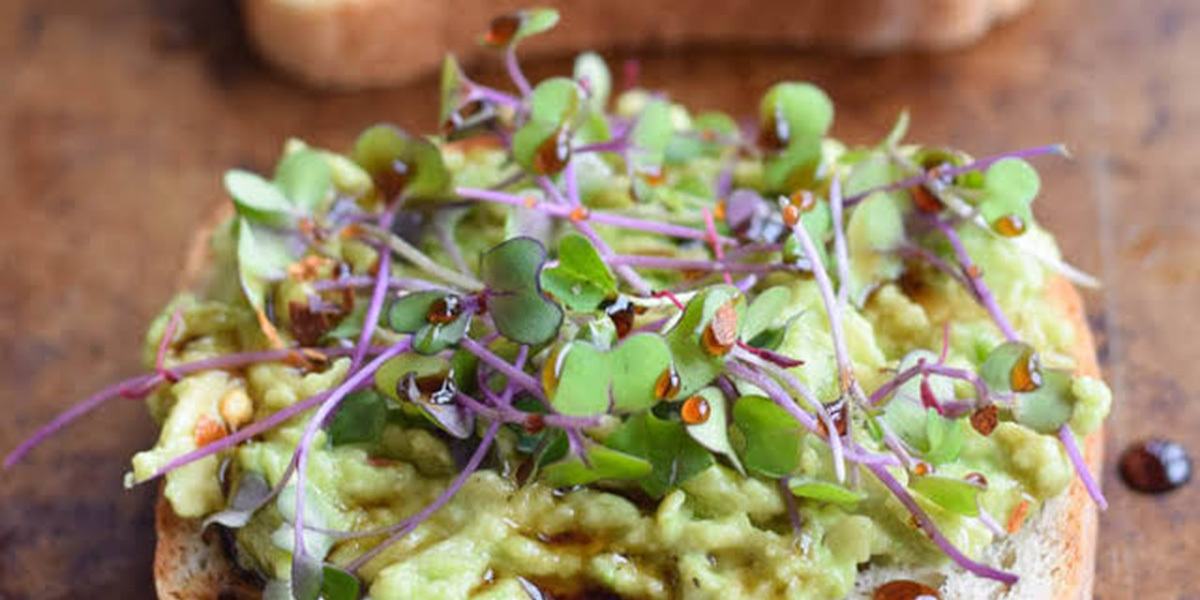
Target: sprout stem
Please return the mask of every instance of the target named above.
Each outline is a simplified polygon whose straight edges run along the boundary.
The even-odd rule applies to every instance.
[[[571,206],[572,214],[583,209],[579,200],[578,184],[573,160],[566,165],[564,175],[567,187],[567,195],[565,199],[548,177],[538,177],[537,181],[548,197],[557,199],[561,205]],[[585,236],[603,258],[611,257],[615,254],[611,248],[588,223],[581,219],[575,218],[568,219],[580,233]],[[614,271],[629,283],[638,295],[645,295],[650,293],[652,289],[646,281],[631,268],[627,266],[615,266]]]
[[[598,224],[655,233],[670,237],[707,241],[707,235],[703,230],[667,223],[642,219],[599,211],[589,211],[583,216],[583,220]],[[505,192],[475,188],[460,187],[455,189],[455,194],[466,199],[497,203],[532,208],[556,218],[571,218],[574,211],[573,207],[542,202],[532,197],[521,197]],[[738,243],[733,238],[720,237],[721,244],[734,245]]]
[[[980,269],[975,265],[953,225],[937,217],[930,217],[931,222],[943,233],[951,245],[958,261],[971,285],[969,289],[991,317],[1008,341],[1018,341],[1019,337],[1009,321],[1002,311],[989,288],[984,281]]]
[[[510,382],[526,390],[545,403],[547,400],[545,394],[540,385],[534,378],[493,353],[485,347],[468,336],[464,336],[460,341],[460,346],[474,355],[493,369],[509,378]]]
[[[1058,436],[1066,451],[1086,490],[1093,500],[1101,510],[1106,510],[1109,505],[1098,483],[1093,477],[1079,448],[1075,438],[1068,424],[1064,424],[1059,429]]]
[[[844,207],[840,180],[835,174],[831,179],[829,197],[834,238],[834,258],[838,276],[837,301],[840,308],[845,309],[848,303],[849,283],[849,261],[843,219]]]
[[[895,182],[875,187],[853,195],[847,198],[845,202],[846,206],[852,206],[872,194],[878,192],[886,192],[909,188],[929,182],[935,178],[949,179],[968,172],[985,170],[993,164],[1005,158],[1029,158],[1041,155],[1052,154],[1067,155],[1066,147],[1061,144],[1051,144],[1014,151],[1002,153],[983,158],[959,167],[950,167],[929,172],[923,172]]]
[[[420,511],[399,523],[386,528],[353,534],[347,537],[367,537],[389,533],[389,537],[355,559],[347,565],[347,571],[356,572],[384,550],[397,542],[448,503],[464,485],[471,474],[477,470],[494,442],[500,423],[492,422],[485,431],[480,444],[473,453],[464,469],[460,472],[435,500]]]
[[[883,465],[867,464],[867,468],[884,484],[909,511],[922,529],[945,554],[965,569],[979,576],[999,581],[1009,586],[1017,582],[1019,578],[1014,574],[1002,571],[972,560],[951,543],[940,531],[934,522],[899,481]]]
[[[521,69],[516,53],[516,44],[511,44],[506,48],[505,55],[505,66],[511,79],[520,92],[523,97],[528,97],[532,92],[532,88],[528,80]]]
[[[344,289],[372,287],[376,282],[376,278],[364,275],[359,276],[352,275],[333,279],[320,280],[313,283],[313,289],[318,292],[331,291]],[[424,280],[412,278],[397,278],[393,277],[388,279],[387,285],[388,289],[399,289],[421,291],[436,290],[451,291],[446,287]]]
[[[799,271],[798,267],[786,264],[746,263],[715,261],[700,259],[680,259],[668,257],[645,255],[614,255],[606,258],[606,262],[612,266],[629,266],[639,268],[672,270],[695,271],[763,273],[782,271]]]
[[[364,225],[364,229],[388,245],[390,249],[418,268],[435,277],[445,282],[468,291],[476,292],[484,289],[484,284],[472,276],[458,272],[443,266],[433,260],[399,236],[374,226]]]
[[[902,256],[916,258],[925,261],[938,270],[946,274],[966,288],[971,290],[971,284],[960,270],[956,269],[935,253],[921,246],[914,244],[901,244],[895,251]]]
[[[182,321],[182,307],[178,307],[172,313],[165,327],[159,344],[157,350],[154,364],[156,372],[163,376],[166,380],[171,381],[178,380],[178,377],[171,371],[165,368],[165,362],[167,353],[174,339],[176,333]]]
[[[361,333],[353,355],[349,371],[355,371],[361,363],[364,357],[377,324],[387,291],[391,265],[391,252],[384,250],[381,254],[378,265],[378,271],[369,303],[365,314]]]
[[[784,503],[794,535],[798,537],[802,531],[802,520],[798,508],[795,496],[791,491],[786,477],[777,478],[777,486]]]
[[[309,451],[317,432],[341,402],[352,390],[372,376],[385,362],[409,349],[410,339],[405,340],[390,347],[356,372],[332,390],[309,420],[295,451],[296,470],[295,468],[296,490],[294,528],[293,563],[300,561],[307,553],[304,534],[304,508],[306,493],[305,482]]]
[[[832,453],[836,479],[840,483],[845,481],[845,470],[843,446],[840,436],[836,435],[837,427],[825,406],[819,401],[814,393],[788,371],[740,349],[737,349],[738,357],[757,366],[767,374],[782,382],[807,403],[817,415],[824,425],[826,431],[832,433],[827,437]]]

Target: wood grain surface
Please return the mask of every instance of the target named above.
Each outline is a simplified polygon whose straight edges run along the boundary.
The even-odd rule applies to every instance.
[[[1159,434],[1196,446],[1200,419],[1200,199],[1200,4],[1190,0],[1041,0],[1031,13],[970,50],[861,59],[760,49],[700,48],[642,57],[643,81],[698,106],[748,114],[767,85],[782,78],[811,79],[826,87],[837,103],[836,135],[866,143],[884,133],[902,106],[912,110],[914,138],[954,144],[979,154],[1054,141],[1068,142],[1075,160],[1040,159],[1045,189],[1035,209],[1076,263],[1104,278],[1106,288],[1087,297],[1104,369],[1117,395],[1103,479],[1113,507],[1101,517],[1096,598],[1200,598],[1200,486],[1194,484],[1166,497],[1140,497],[1122,486],[1112,464],[1126,442]],[[432,79],[401,89],[352,95],[325,95],[306,91],[260,67],[240,40],[235,5],[201,0],[8,0],[0,3],[0,379],[0,450],[6,451],[65,406],[111,381],[138,372],[141,334],[148,320],[170,296],[191,229],[222,200],[219,175],[230,165],[267,170],[288,135],[343,149],[363,126],[386,119],[418,131],[434,126],[436,90]],[[47,444],[16,470],[0,473],[0,598],[151,598],[152,489],[122,490],[129,454],[152,443],[153,427],[139,402],[119,402]],[[535,77],[566,69],[566,62],[530,64]],[[489,79],[500,75],[493,65],[481,65]]]

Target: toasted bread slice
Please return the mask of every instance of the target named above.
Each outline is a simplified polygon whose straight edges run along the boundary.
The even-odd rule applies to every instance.
[[[1073,600],[1091,598],[1097,529],[1097,508],[1077,478],[1066,493],[1047,502],[1037,514],[1030,516],[1018,532],[990,547],[984,560],[1020,574],[1021,580],[1008,591],[998,582],[979,578],[952,564],[915,572],[911,568],[873,566],[860,573],[853,596],[869,598],[875,586],[897,578],[917,579],[940,588],[943,598],[1004,599],[1044,598],[1058,600]],[[154,572],[159,597],[165,599],[237,599],[261,597],[260,584],[235,565],[219,536],[204,532],[199,520],[180,519],[161,495],[156,507],[157,543]],[[1066,279],[1054,278],[1045,292],[1051,302],[1076,331],[1073,353],[1079,373],[1098,377],[1100,373],[1092,337],[1079,293]],[[186,289],[202,281],[210,261],[209,242],[212,230],[229,216],[230,208],[225,208],[195,237],[180,284]],[[1084,439],[1082,451],[1092,472],[1097,474],[1102,462],[1102,429]]]
[[[641,0],[556,0],[540,3],[570,9],[560,26],[562,34],[530,42],[525,49],[534,54],[559,53],[582,47],[599,48],[744,43],[802,46],[819,44],[875,51],[904,47],[937,48],[963,45],[979,38],[994,24],[1017,14],[1031,0],[909,0],[888,3],[877,0],[764,0],[705,4],[701,11],[683,0],[648,2]],[[430,71],[448,51],[468,60],[486,51],[475,42],[492,16],[527,7],[526,1],[510,0],[244,0],[244,18],[250,38],[265,59],[303,81],[319,87],[342,88],[376,87],[399,83]]]

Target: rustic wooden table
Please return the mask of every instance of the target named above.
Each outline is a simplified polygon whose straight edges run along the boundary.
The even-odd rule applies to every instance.
[[[838,102],[837,135],[865,143],[886,130],[902,106],[912,110],[914,137],[985,153],[1061,140],[1071,145],[1075,160],[1039,159],[1046,188],[1036,207],[1041,220],[1059,233],[1066,254],[1108,284],[1087,297],[1107,376],[1117,394],[1103,479],[1113,507],[1102,517],[1096,597],[1111,599],[1199,598],[1200,485],[1161,497],[1140,497],[1121,486],[1111,459],[1128,441],[1157,434],[1194,444],[1200,420],[1200,319],[1190,313],[1200,305],[1200,169],[1200,4],[1187,0],[1042,0],[1031,14],[968,51],[858,59],[776,50],[697,50],[653,54],[642,63],[645,82],[702,105],[746,114],[764,88],[779,78],[810,79],[824,86]],[[121,0],[10,0],[0,3],[0,183],[0,379],[2,383],[1,451],[70,403],[114,379],[137,372],[140,332],[170,294],[192,229],[221,202],[220,175],[229,165],[266,169],[289,134],[340,149],[366,124],[385,119],[419,131],[432,127],[436,100],[433,80],[386,92],[333,96],[304,90],[260,68],[240,41],[230,2]],[[151,598],[152,489],[122,490],[128,455],[152,442],[154,429],[139,403],[114,404],[51,442],[18,468],[0,474],[0,598]],[[536,64],[533,73],[544,76],[563,64]]]

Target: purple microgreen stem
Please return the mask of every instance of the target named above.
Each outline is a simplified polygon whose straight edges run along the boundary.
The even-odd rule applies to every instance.
[[[473,101],[482,101],[497,105],[502,105],[511,107],[517,109],[521,109],[522,103],[520,99],[508,93],[471,81],[467,81],[468,91],[466,96],[462,104],[465,105]]]
[[[877,406],[882,403],[903,384],[915,377],[920,376],[938,375],[967,382],[975,388],[977,398],[979,403],[992,403],[1002,398],[991,391],[981,377],[970,370],[947,366],[940,362],[931,364],[922,359],[913,366],[901,372],[878,388],[869,396],[868,403],[872,406]],[[944,409],[950,410],[949,403],[945,404]]]
[[[376,328],[386,295],[391,267],[391,252],[381,248],[381,255],[377,264],[378,271],[368,306],[365,315],[361,333],[350,366],[350,371],[355,371],[362,362]],[[384,221],[389,223],[391,219],[385,217]]]
[[[935,253],[919,245],[906,243],[899,246],[894,251],[903,257],[923,260],[939,271],[944,273],[968,289],[971,289],[971,285],[961,270],[955,268]]]
[[[1030,158],[1042,155],[1055,154],[1066,156],[1070,155],[1063,144],[1050,144],[988,156],[958,167],[947,167],[934,169],[932,173],[923,172],[891,183],[872,188],[846,198],[845,204],[849,206],[854,205],[871,194],[878,192],[886,192],[909,188],[927,183],[934,180],[945,181],[957,176],[968,172],[985,170],[993,164],[1005,158]]]
[[[168,381],[173,382],[178,381],[178,376],[172,371],[165,367],[165,362],[168,351],[174,340],[177,331],[182,322],[182,306],[173,311],[165,327],[159,344],[157,350],[154,364],[155,372],[161,375]]]
[[[362,225],[363,229],[378,240],[384,243],[395,253],[426,273],[449,284],[468,291],[475,292],[483,290],[485,286],[481,282],[471,275],[457,272],[434,261],[402,238],[383,229],[369,225]]]
[[[495,408],[486,405],[468,395],[458,392],[456,395],[459,403],[469,410],[492,421],[498,421],[505,424],[514,424],[523,425],[527,423],[529,416],[536,413],[525,412],[499,402]],[[540,415],[546,426],[564,429],[572,428],[583,429],[595,427],[602,423],[602,416],[573,416],[557,414]],[[501,400],[498,396],[495,400]],[[489,392],[491,396],[495,395]]]
[[[769,376],[781,381],[808,404],[824,425],[825,431],[829,432],[828,441],[831,450],[836,479],[840,483],[845,481],[846,474],[843,445],[841,436],[837,435],[837,427],[825,406],[817,399],[816,395],[793,375],[785,369],[760,359],[756,356],[746,356],[739,350],[739,355],[762,370]]]
[[[1010,586],[1018,581],[1018,577],[1014,574],[999,570],[973,560],[965,555],[944,536],[931,518],[920,506],[915,499],[895,477],[883,466],[867,463],[867,468],[888,488],[913,516],[920,527],[944,553],[960,566],[976,575],[1001,582]]]
[[[639,268],[705,272],[746,273],[766,273],[782,271],[800,271],[798,266],[780,263],[771,264],[757,263],[724,262],[720,259],[715,261],[704,259],[682,259],[667,257],[647,255],[613,255],[606,258],[606,262],[611,266],[627,266]],[[733,285],[731,277],[726,283]]]
[[[983,279],[981,271],[971,258],[953,225],[948,222],[934,216],[929,218],[934,225],[948,240],[967,279],[970,284],[969,289],[987,312],[1008,341],[1018,341],[1019,337],[999,306],[995,298]]]
[[[91,412],[110,400],[117,398],[139,399],[168,380],[161,374],[153,373],[137,376],[109,386],[71,407],[37,430],[14,449],[4,460],[4,468],[10,468],[43,441],[79,418]],[[300,348],[259,351],[225,355],[200,360],[175,366],[171,371],[179,378],[198,372],[240,367],[261,362],[272,362],[304,357],[305,352],[317,352],[329,357],[349,356],[354,350],[347,348],[323,349]],[[154,478],[169,469],[165,468],[150,478]],[[233,436],[228,436],[215,444],[219,444]],[[242,434],[248,427],[233,435]],[[372,352],[382,351],[376,347]]]
[[[537,181],[548,197],[557,199],[560,205],[570,206],[573,214],[584,210],[579,200],[578,184],[575,169],[574,162],[570,161],[565,168],[564,177],[567,187],[567,198],[563,197],[551,180],[547,177],[539,177]],[[611,248],[588,223],[578,218],[568,219],[576,229],[590,241],[601,257],[606,259],[612,257],[615,253]],[[651,290],[649,284],[629,266],[613,266],[614,271],[625,280],[640,295],[648,294]]]
[[[407,339],[390,347],[354,373],[330,392],[309,420],[295,451],[294,459],[296,463],[295,477],[296,492],[294,521],[293,564],[298,563],[307,553],[304,534],[304,520],[306,491],[305,482],[309,453],[316,434],[349,393],[368,379],[387,361],[409,349],[411,339]]]
[[[782,477],[777,480],[777,486],[780,494],[784,502],[794,536],[799,537],[802,531],[802,521],[794,494],[792,494],[786,477]]]
[[[532,88],[528,80],[521,69],[516,53],[516,44],[510,44],[505,51],[505,66],[510,78],[519,91],[522,97],[528,97],[532,92]]]
[[[834,442],[822,435],[814,417],[801,409],[779,385],[752,365],[736,361],[730,361],[727,365],[728,374],[761,389],[769,398],[786,411],[807,430],[832,446]],[[871,453],[859,446],[855,445],[842,448],[845,458],[857,463],[868,464],[888,464],[893,465],[901,463],[896,457]],[[826,431],[836,431],[834,428]],[[830,437],[836,439],[836,435]]]
[[[982,505],[978,497],[976,501],[978,512],[978,518],[983,525],[992,532],[992,534],[998,538],[1002,538],[1006,536],[1006,532],[985,509]]]
[[[669,237],[707,241],[707,235],[703,230],[667,223],[642,219],[611,213],[590,210],[583,216],[583,220],[602,225],[660,234]],[[538,210],[552,217],[570,219],[574,213],[578,219],[578,213],[569,205],[542,202],[533,197],[523,197],[505,192],[475,188],[460,187],[455,189],[455,194],[466,199],[525,207]],[[738,243],[733,238],[720,237],[721,244],[732,245]]]
[[[766,348],[759,348],[750,345],[741,340],[737,340],[737,345],[740,349],[774,366],[785,368],[791,368],[800,366],[804,364],[804,360],[794,359],[783,354]]]
[[[834,260],[838,277],[838,285],[836,297],[840,308],[844,309],[848,304],[849,282],[849,261],[843,219],[844,207],[840,180],[836,175],[831,178],[829,200],[831,210],[834,246]]]
[[[11,468],[35,447],[67,425],[112,399],[122,397],[134,397],[134,391],[146,393],[151,382],[161,383],[167,379],[161,373],[152,375],[144,375],[118,382],[99,391],[61,413],[23,441],[5,457],[3,464],[4,469]]]
[[[1098,483],[1093,477],[1081,452],[1074,435],[1067,423],[1059,428],[1058,436],[1084,487],[1100,510],[1107,510],[1108,503]]]
[[[332,279],[319,280],[313,283],[313,291],[320,292],[347,289],[373,287],[376,283],[376,277],[364,275],[360,276],[351,275]],[[387,288],[392,289],[397,289],[417,291],[439,290],[450,291],[449,288],[422,279],[410,278],[398,278],[392,277],[387,280]]]
[[[545,394],[537,380],[520,369],[496,355],[478,342],[468,337],[463,337],[460,341],[460,346],[477,357],[491,368],[509,378],[510,383],[524,389],[549,406]]]
[[[812,272],[820,293],[829,322],[834,346],[835,358],[839,368],[839,381],[843,392],[850,392],[855,381],[852,363],[848,351],[838,303],[831,282],[811,237],[801,223],[797,222],[792,228],[793,233],[800,244],[812,267]],[[786,199],[781,199],[781,203],[786,202]]]
[[[712,211],[705,207],[700,210],[705,224],[705,231],[708,237],[708,241],[716,258],[716,262],[720,264],[724,263],[725,258],[722,246],[719,242],[718,236]],[[733,280],[728,269],[723,267],[720,270],[726,284],[733,285]]]
[[[628,140],[623,137],[618,137],[614,139],[602,142],[581,145],[572,149],[572,154],[576,154],[592,152],[604,152],[619,153],[623,154],[629,147]]]
[[[388,538],[361,555],[347,565],[347,570],[355,573],[376,556],[401,539],[447,504],[453,498],[466,482],[469,477],[477,470],[493,444],[500,425],[500,422],[492,422],[485,431],[479,445],[471,456],[465,468],[460,472],[434,501],[415,514],[394,525],[381,529],[347,534],[346,538],[368,537],[386,534],[390,534]]]

